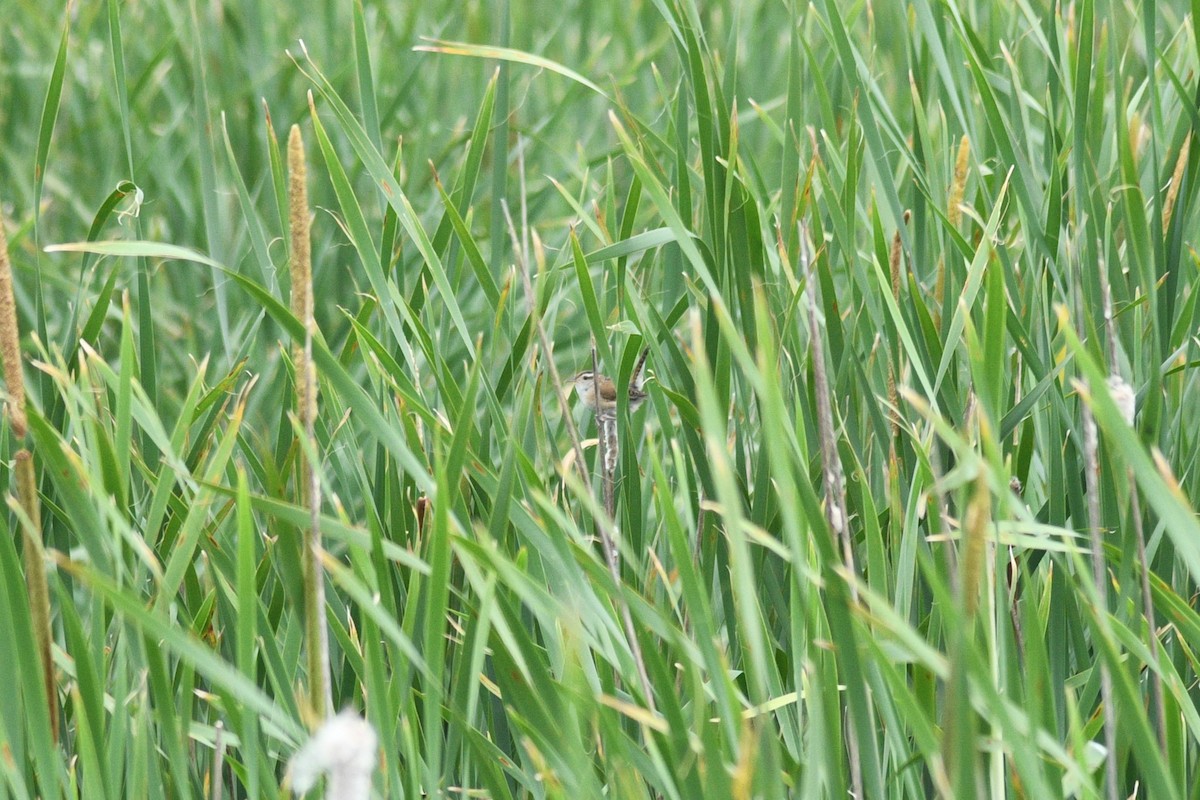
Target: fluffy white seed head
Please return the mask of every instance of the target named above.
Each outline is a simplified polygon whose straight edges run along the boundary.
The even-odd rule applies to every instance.
[[[292,758],[289,764],[292,788],[298,796],[310,790],[322,774],[328,774],[326,800],[369,800],[372,775],[376,767],[378,744],[377,736],[372,726],[351,710],[345,710],[324,723]]]

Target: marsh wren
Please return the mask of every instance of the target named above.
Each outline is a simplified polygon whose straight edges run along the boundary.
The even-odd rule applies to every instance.
[[[617,390],[613,380],[602,374],[597,376],[590,368],[577,373],[570,379],[581,401],[590,408],[596,409],[605,414],[615,414],[617,403]],[[648,354],[648,347],[642,353],[634,369],[627,392],[629,409],[633,413],[649,396],[642,388],[641,371]],[[597,388],[599,393],[599,404],[596,397]]]

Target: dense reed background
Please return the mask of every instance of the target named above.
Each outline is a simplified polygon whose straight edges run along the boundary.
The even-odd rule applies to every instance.
[[[530,798],[1033,797],[1193,797],[1200,793],[1200,717],[1197,701],[1200,445],[1200,317],[1196,241],[1200,77],[1194,3],[771,0],[590,2],[91,2],[51,12],[34,0],[9,0],[0,29],[0,193],[14,275],[29,417],[28,438],[5,416],[0,478],[17,495],[18,449],[29,447],[40,487],[40,535],[25,492],[0,519],[0,798],[286,797],[285,767],[321,714],[305,622],[306,463],[320,488],[330,697],[365,714],[380,736],[374,796]],[[580,427],[589,474],[597,462],[594,420],[558,392],[565,377],[591,364],[593,338],[602,369],[625,380],[647,345],[650,401],[633,415],[621,406],[616,520],[605,521],[599,481],[583,482],[566,417]],[[295,408],[304,326],[292,313],[285,139],[294,123],[307,143],[319,406],[312,440]],[[48,576],[52,697],[39,662],[37,564]],[[620,582],[608,571],[595,519],[620,542]]]

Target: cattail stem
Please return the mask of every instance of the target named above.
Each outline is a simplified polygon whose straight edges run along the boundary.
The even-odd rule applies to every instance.
[[[22,528],[24,535],[23,553],[32,626],[42,668],[50,725],[53,737],[57,741],[58,729],[55,673],[51,654],[52,632],[50,603],[45,563],[45,553],[41,537],[40,506],[38,498],[37,480],[31,453],[23,448],[15,454],[19,504],[24,512]]]
[[[528,263],[521,248],[517,247],[519,241],[507,203],[502,200],[502,205],[517,257],[517,263],[529,306],[529,313],[543,351],[547,368],[571,439],[575,457],[575,466],[583,485],[587,486],[590,482],[581,438],[570,412],[565,385],[561,379],[553,358],[553,349],[540,315]],[[655,710],[654,696],[630,609],[623,596],[617,594],[614,599],[619,611],[630,649],[630,653],[636,666],[647,706],[651,711]],[[619,556],[609,528],[612,518],[609,514],[607,520],[596,519],[596,526],[609,570],[617,587],[622,585],[619,562]]]
[[[601,477],[605,510],[609,522],[615,521],[615,473],[618,447],[616,409],[607,412],[602,410],[600,399],[599,383],[594,383],[597,430],[600,452]],[[646,701],[650,708],[654,708],[652,689],[629,606],[622,598],[620,602],[620,610],[623,624]],[[619,551],[606,523],[598,525],[605,557],[616,586],[622,585]],[[597,381],[599,373],[598,357],[594,340],[592,346],[593,381]]]
[[[832,404],[825,362],[823,327],[816,295],[818,283],[812,270],[813,252],[806,225],[802,222],[800,226],[800,258],[807,285],[809,327],[814,389],[817,407],[817,423],[822,457],[827,521],[842,546],[844,565],[853,576],[857,573],[848,522],[844,475],[834,431]],[[850,589],[853,599],[857,601],[857,586],[851,582]]]
[[[605,409],[601,402],[595,402],[595,409],[599,446],[604,507],[609,518],[615,521],[615,474],[618,458],[618,444],[615,406],[611,409]],[[596,398],[600,397],[598,354],[593,340],[592,352],[593,378],[593,391]],[[614,548],[613,552],[609,554],[609,559],[620,559]]]
[[[36,473],[31,452],[23,447],[15,453],[17,490],[17,498],[24,515],[21,525],[24,535],[23,554],[33,633],[43,673],[49,722],[52,736],[57,742],[58,734],[57,690],[51,649],[53,638],[50,603],[45,564]],[[9,401],[8,405],[12,430],[19,443],[27,437],[27,421],[20,344],[11,266],[3,220],[0,215],[0,353]]]
[[[1133,524],[1138,561],[1141,566],[1140,578],[1143,612],[1148,628],[1150,657],[1156,664],[1159,660],[1159,640],[1150,582],[1150,567],[1146,553],[1145,538],[1137,484],[1131,467],[1126,467],[1126,478],[1130,494],[1130,514]],[[1101,284],[1104,317],[1109,356],[1109,373],[1108,388],[1128,424],[1135,425],[1136,399],[1133,390],[1120,376],[1117,360],[1116,331],[1112,305],[1111,286],[1105,279]],[[1157,732],[1160,748],[1165,757],[1167,752],[1165,708],[1161,676],[1157,669],[1150,669],[1151,704],[1155,712]],[[1181,165],[1185,165],[1190,139],[1190,133],[1182,149],[1164,212],[1164,234],[1169,224],[1169,218],[1175,201],[1174,194],[1182,177]]]
[[[1093,578],[1098,599],[1097,615],[1099,624],[1098,635],[1108,636],[1107,567],[1103,552],[1099,491],[1098,437],[1096,424],[1089,406],[1085,403],[1083,407],[1083,443],[1088,522]],[[1107,749],[1106,766],[1106,796],[1111,800],[1115,800],[1119,796],[1118,785],[1116,742],[1116,716],[1113,701],[1113,684],[1111,672],[1106,661],[1099,660],[1101,700],[1103,706],[1105,743]]]
[[[210,800],[223,800],[223,765],[225,752],[224,726],[222,721],[218,720],[215,725],[214,734],[214,759],[210,776]]]
[[[1138,491],[1132,468],[1127,468],[1126,478],[1130,487],[1130,511],[1135,533],[1138,558],[1141,568],[1141,588],[1143,612],[1147,624],[1150,655],[1155,665],[1150,669],[1151,701],[1155,712],[1157,733],[1160,748],[1165,757],[1167,753],[1165,704],[1161,677],[1157,667],[1160,656],[1158,633],[1150,582],[1150,566],[1148,562]]]
[[[817,406],[817,421],[823,468],[826,520],[840,542],[843,552],[843,566],[851,576],[857,577],[845,497],[843,472],[833,427],[832,403],[825,367],[824,338],[816,296],[817,284],[812,267],[814,256],[806,222],[802,220],[799,224],[799,257],[806,284],[814,390]],[[847,713],[847,740],[852,787],[855,797],[865,798],[860,747],[853,717]],[[851,601],[857,603],[858,593],[856,581],[852,578],[848,582]]]
[[[316,453],[315,423],[317,412],[317,390],[312,355],[314,324],[309,211],[304,145],[299,126],[292,125],[288,142],[289,194],[289,224],[291,236],[291,310],[304,327],[304,339],[293,347],[298,418],[306,440]],[[319,720],[332,715],[333,708],[329,663],[328,631],[325,619],[324,579],[320,561],[321,543],[320,524],[320,482],[312,464],[301,446],[298,450],[297,488],[300,501],[310,509],[310,522],[302,553],[303,583],[310,705]]]

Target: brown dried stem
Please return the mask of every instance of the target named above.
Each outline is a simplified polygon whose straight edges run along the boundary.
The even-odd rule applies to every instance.
[[[857,577],[849,528],[842,467],[837,449],[833,423],[832,404],[825,367],[824,337],[816,294],[817,284],[812,267],[813,249],[806,222],[802,220],[799,224],[799,257],[806,284],[811,354],[813,369],[814,389],[817,405],[817,420],[823,467],[826,520],[840,542],[843,550],[843,566],[851,576],[847,581],[852,601],[858,602]],[[864,797],[861,758],[853,717],[847,715],[847,739],[852,786],[855,797]]]
[[[831,529],[835,532],[843,550],[844,567],[853,575],[857,574],[849,529],[844,486],[844,473],[837,448],[830,391],[826,370],[822,318],[816,296],[818,285],[812,270],[813,252],[806,224],[802,222],[800,226],[800,258],[807,285],[808,311],[815,397],[817,404],[817,422],[822,457],[827,519]],[[857,587],[851,580],[850,589],[853,598],[857,602]]]
[[[503,208],[529,307],[529,313],[540,342],[546,365],[571,439],[575,457],[575,464],[583,486],[590,484],[582,441],[570,412],[566,389],[552,357],[553,350],[540,315],[527,261],[523,254],[507,203],[502,201]],[[619,553],[609,529],[612,517],[608,515],[607,519],[596,518],[595,524],[607,564],[618,591],[615,598],[633,659],[641,682],[645,701],[651,712],[655,710],[654,696],[630,609],[619,589],[623,584],[620,573]]]

